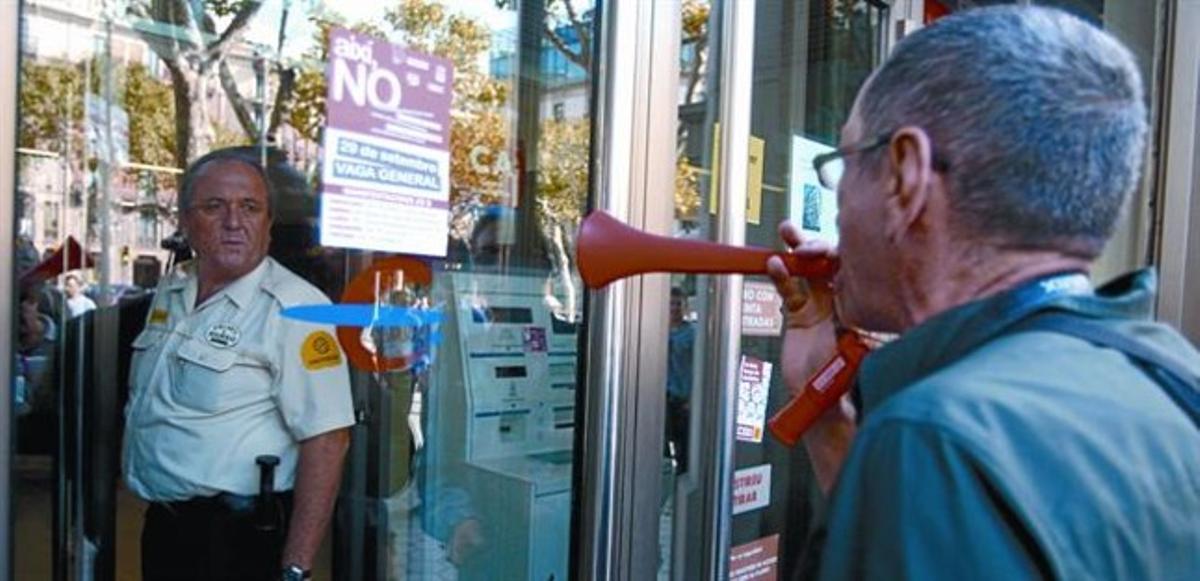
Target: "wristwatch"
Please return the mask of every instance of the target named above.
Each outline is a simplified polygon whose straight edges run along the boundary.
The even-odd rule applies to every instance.
[[[311,571],[306,570],[297,565],[293,564],[284,568],[282,575],[282,581],[302,581],[311,578],[312,574]]]

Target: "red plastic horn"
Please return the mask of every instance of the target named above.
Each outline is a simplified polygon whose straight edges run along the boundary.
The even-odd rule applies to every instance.
[[[616,280],[635,275],[658,272],[706,274],[766,274],[766,260],[773,255],[780,256],[791,273],[796,276],[818,279],[832,277],[837,268],[837,261],[826,256],[808,257],[761,248],[728,246],[705,241],[681,239],[647,234],[623,224],[603,211],[593,211],[581,224],[577,240],[577,260],[584,283],[591,289],[601,288]]]
[[[806,383],[803,391],[777,412],[768,422],[769,431],[781,442],[792,447],[824,412],[835,404],[850,388],[862,360],[870,350],[869,346],[856,331],[843,331],[838,337],[836,354]]]
[[[792,275],[813,279],[831,278],[838,268],[838,262],[826,256],[807,257],[760,248],[727,246],[704,241],[679,239],[647,234],[625,225],[603,211],[595,211],[582,221],[577,239],[577,260],[583,280],[589,288],[597,289],[621,278],[655,272],[710,274],[766,274],[766,260],[773,255],[780,256]],[[770,420],[769,427],[775,437],[790,447],[831,406],[848,390],[859,365],[869,348],[857,333],[845,332],[839,338],[837,351],[825,366],[808,382],[803,391]]]

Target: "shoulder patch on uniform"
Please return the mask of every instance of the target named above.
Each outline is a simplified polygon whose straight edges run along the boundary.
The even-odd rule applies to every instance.
[[[306,370],[315,371],[340,365],[342,361],[341,351],[336,339],[329,333],[325,331],[316,331],[309,334],[302,343],[300,356]]]
[[[153,325],[158,324],[166,324],[169,319],[168,310],[156,308],[151,311],[148,323]]]

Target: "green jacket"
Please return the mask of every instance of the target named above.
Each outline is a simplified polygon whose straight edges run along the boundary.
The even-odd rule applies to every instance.
[[[1004,312],[1005,293],[942,313],[867,357],[858,377],[862,422],[832,497],[819,564],[820,578],[929,579],[1200,579],[1200,431],[1164,392],[1122,354],[1061,334],[1042,331],[1008,333],[1006,328],[1026,314]],[[1200,353],[1168,326],[1150,322],[1155,280],[1149,271],[1133,274],[1094,292],[1088,289],[1047,299],[1041,308],[1055,308],[1100,318],[1174,356],[1200,378]]]

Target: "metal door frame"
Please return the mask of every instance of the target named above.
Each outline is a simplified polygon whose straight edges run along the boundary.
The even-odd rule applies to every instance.
[[[580,464],[575,477],[574,577],[581,579],[643,579],[657,576],[663,430],[668,326],[669,278],[661,274],[623,280],[587,297],[588,326],[582,350],[588,358],[577,452]],[[676,133],[663,126],[677,122],[681,3],[611,0],[603,4],[595,77],[591,208],[605,210],[626,223],[654,234],[672,233]],[[719,54],[721,139],[717,241],[728,244],[744,244],[755,2],[728,0],[720,4]],[[707,579],[723,579],[728,569],[735,391],[718,388],[719,397],[699,415],[701,438],[696,447],[715,451],[702,466],[704,560]],[[740,346],[741,276],[726,276],[715,280],[706,326],[716,353],[708,372],[723,386],[735,385]]]
[[[704,579],[722,580],[728,577],[732,520],[732,504],[738,371],[741,351],[742,275],[714,277],[707,329],[716,351],[707,375],[718,382],[711,405],[702,410],[698,449],[712,451],[704,473],[702,486]],[[718,165],[721,169],[717,178],[718,197],[716,239],[721,244],[745,245],[746,213],[753,81],[756,1],[726,0],[721,7],[719,90],[720,146]]]
[[[1195,43],[1192,31],[1200,29],[1200,0],[1168,0],[1167,5],[1167,22],[1161,34],[1166,36],[1163,42],[1162,86],[1159,90],[1159,122],[1154,136],[1162,153],[1158,160],[1155,240],[1150,240],[1154,253],[1153,261],[1159,269],[1160,279],[1157,314],[1160,319],[1175,326],[1192,340],[1200,342],[1200,306],[1186,298],[1200,296],[1200,254],[1200,154],[1200,46]]]
[[[0,385],[0,485],[0,524],[0,576],[6,579],[12,578],[12,562],[11,557],[13,520],[11,510],[12,431],[14,427],[11,406],[11,368],[13,344],[14,276],[14,229],[15,213],[17,111],[20,29],[20,1],[0,2],[0,29],[0,68],[13,76],[0,84],[0,128],[6,128],[0,135],[0,224],[0,330]]]
[[[582,398],[583,417],[576,434],[578,467],[573,488],[576,524],[573,528],[572,572],[579,579],[653,579],[658,566],[657,541],[666,374],[666,359],[660,355],[667,344],[669,277],[653,275],[618,282],[587,297],[587,329],[580,352],[588,354]],[[612,0],[603,3],[595,73],[593,117],[591,208],[605,210],[622,221],[651,233],[669,234],[673,218],[673,195],[674,173],[675,131],[664,128],[663,119],[675,120],[679,72],[680,3]]]

